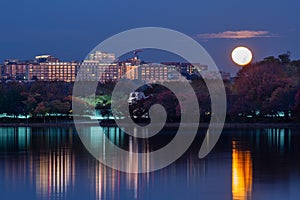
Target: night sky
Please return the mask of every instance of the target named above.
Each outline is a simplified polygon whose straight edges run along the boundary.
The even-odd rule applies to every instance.
[[[230,52],[236,45],[245,45],[252,49],[255,61],[271,55],[276,56],[287,51],[291,52],[292,59],[300,59],[300,46],[298,37],[300,33],[299,11],[300,1],[295,0],[279,1],[280,0],[270,1],[253,0],[249,1],[233,0],[211,0],[207,1],[193,0],[176,1],[162,0],[71,0],[0,0],[0,25],[1,29],[0,36],[0,62],[7,58],[30,59],[39,54],[51,54],[64,60],[81,60],[99,43],[109,37],[122,31],[138,27],[153,26],[168,28],[176,30],[191,36],[202,44],[215,61],[221,70],[235,73],[239,68],[230,61]]]

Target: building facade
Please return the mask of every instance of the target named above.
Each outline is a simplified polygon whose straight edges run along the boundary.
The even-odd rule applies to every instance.
[[[30,61],[6,60],[1,67],[1,79],[6,80],[30,81],[32,80],[47,81],[60,81],[71,82],[75,81],[76,74],[80,63],[76,62],[61,62],[57,59],[47,55],[37,56],[35,61]]]
[[[78,62],[46,62],[44,63],[39,63],[29,64],[28,67],[28,79],[30,80],[51,81],[57,81],[74,82],[79,64]]]

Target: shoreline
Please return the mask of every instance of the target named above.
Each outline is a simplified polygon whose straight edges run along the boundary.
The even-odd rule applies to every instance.
[[[224,123],[224,129],[237,128],[243,129],[260,128],[293,128],[300,129],[300,123],[293,122],[289,123],[286,122],[278,123],[273,122],[269,123],[264,122],[248,123],[243,123],[235,122],[237,123],[230,122],[228,123]],[[73,121],[69,121],[71,122],[57,123],[48,123],[50,122],[44,123],[0,123],[0,127],[75,127],[75,125]],[[78,125],[83,126],[99,126],[100,122],[96,121],[91,121],[93,122],[81,122],[77,123]],[[204,123],[194,124],[186,124],[183,126],[199,126],[199,128],[208,128],[209,124],[210,123],[202,122]],[[166,127],[170,128],[174,128],[178,127],[180,123],[166,123]],[[100,125],[107,127],[115,127],[118,126],[114,123],[103,123]],[[213,124],[210,126],[214,126]],[[219,124],[216,125],[219,126]]]

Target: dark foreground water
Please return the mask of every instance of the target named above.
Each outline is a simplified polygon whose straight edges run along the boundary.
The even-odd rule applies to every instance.
[[[168,167],[158,171],[146,174],[127,174],[108,168],[97,162],[85,149],[76,133],[75,129],[71,127],[66,128],[54,127],[49,128],[9,127],[0,127],[0,200],[25,199],[127,199],[237,199],[300,199],[300,130],[294,129],[242,129],[224,130],[219,142],[211,153],[206,158],[201,160],[197,157],[202,137],[201,130],[199,136],[188,151],[178,160]],[[116,143],[123,143],[125,147],[127,139],[121,131],[115,128],[108,128],[108,136]]]

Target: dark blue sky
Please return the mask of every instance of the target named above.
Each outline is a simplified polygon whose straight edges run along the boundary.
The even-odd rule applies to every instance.
[[[169,28],[182,32],[196,39],[204,46],[222,70],[233,72],[239,69],[230,61],[230,52],[236,45],[246,45],[253,50],[255,61],[270,55],[276,55],[290,51],[293,59],[300,59],[300,47],[299,43],[300,27],[298,11],[300,7],[300,2],[296,0],[278,1],[280,0],[270,1],[252,0],[248,2],[239,0],[211,0],[207,1],[193,0],[117,0],[0,0],[0,25],[1,29],[0,36],[0,62],[7,58],[29,59],[39,54],[49,53],[64,60],[82,60],[98,43],[115,34],[128,29],[149,26],[155,26]],[[227,30],[235,32],[245,30],[250,32],[250,38],[228,38]]]

